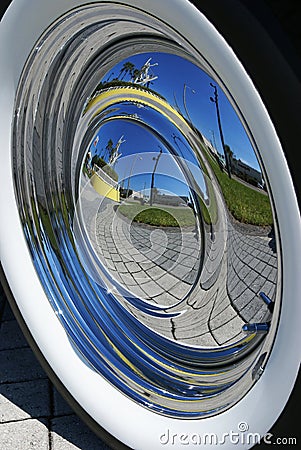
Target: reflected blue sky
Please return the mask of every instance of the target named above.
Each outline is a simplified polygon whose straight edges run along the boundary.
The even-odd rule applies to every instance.
[[[209,141],[215,144],[219,153],[223,153],[217,122],[215,106],[209,99],[213,94],[213,88],[209,85],[213,80],[202,70],[190,62],[178,56],[159,52],[157,53],[146,53],[132,56],[122,61],[111,70],[102,80],[110,80],[118,76],[125,62],[128,61],[132,62],[137,68],[141,68],[148,58],[152,58],[152,63],[158,63],[158,65],[151,68],[152,72],[159,77],[151,83],[149,87],[163,95],[170,104],[179,108],[183,115],[187,116],[184,103],[186,98],[186,108],[193,123]],[[229,146],[239,160],[240,159],[259,171],[258,162],[246,133],[232,106],[223,92],[219,87],[218,87],[220,112],[225,143]],[[130,74],[126,74],[123,81],[130,81]]]
[[[176,154],[195,166],[199,167],[195,154],[185,137],[167,116],[146,105],[131,101],[122,101],[114,104],[114,108],[106,112],[107,118],[94,138],[90,147],[92,155],[101,156],[108,164],[110,155],[107,147],[110,140],[114,148],[121,137],[123,141],[119,148],[120,158],[113,164],[113,168],[118,174],[119,185],[123,188],[146,193],[150,186],[156,158],[161,149],[166,158],[161,158],[156,169],[156,186],[163,192],[189,197],[189,189],[179,165],[168,155]],[[151,64],[156,63],[150,70],[150,74],[158,77],[151,82],[148,87],[163,96],[168,103],[176,109],[185,117],[208,139],[222,156],[223,152],[217,120],[215,104],[209,100],[213,94],[213,88],[210,84],[213,80],[202,70],[190,62],[175,55],[161,53],[145,54],[135,55],[122,61],[106,74],[102,82],[112,81],[117,78],[126,82],[133,81],[133,69],[141,69],[147,60],[151,58]],[[230,147],[236,158],[241,160],[257,170],[259,166],[255,154],[245,131],[232,106],[219,87],[219,106],[225,143]],[[206,184],[202,175],[197,174],[198,183],[202,191],[206,196]],[[132,63],[132,74],[123,70],[124,66],[128,62]]]
[[[120,185],[125,189],[129,188],[138,191],[142,191],[147,195],[151,181],[151,175],[154,168],[155,162],[154,158],[158,157],[161,148],[162,150],[162,156],[159,161],[156,171],[156,186],[160,186],[160,190],[181,196],[189,196],[189,191],[187,187],[187,183],[175,159],[171,157],[169,152],[163,142],[158,139],[155,135],[139,124],[125,120],[119,119],[118,122],[114,120],[103,125],[99,134],[99,139],[94,140],[91,146],[92,151],[92,155],[96,154],[107,160],[106,146],[110,138],[115,146],[122,134],[125,141],[120,147],[121,156],[114,165],[114,170],[117,172]],[[130,176],[130,184],[127,183]]]

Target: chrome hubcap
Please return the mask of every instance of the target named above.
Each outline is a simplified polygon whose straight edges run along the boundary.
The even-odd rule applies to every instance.
[[[106,3],[82,6],[56,21],[38,41],[27,62],[18,88],[13,139],[13,163],[16,195],[24,231],[38,275],[58,318],[83,360],[126,395],[147,408],[167,416],[189,418],[212,415],[233,405],[251,388],[268,357],[276,330],[280,305],[280,247],[273,201],[260,156],[237,105],[233,104],[230,93],[208,64],[182,36],[161,21],[134,8]],[[234,153],[227,144],[227,131],[236,147]]]

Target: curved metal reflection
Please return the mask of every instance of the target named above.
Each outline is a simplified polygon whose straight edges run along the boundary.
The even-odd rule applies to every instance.
[[[69,337],[88,364],[129,397],[152,410],[170,416],[191,418],[214,414],[233,405],[251,388],[256,379],[257,361],[265,365],[277,325],[280,291],[279,248],[276,225],[259,157],[229,101],[221,89],[217,90],[218,80],[206,62],[175,32],[157,20],[135,9],[108,4],[77,8],[52,25],[39,40],[25,67],[17,94],[13,147],[15,187],[23,227],[37,272],[50,301]],[[233,150],[224,142],[221,119],[222,106],[225,112],[225,123]],[[217,119],[209,101],[214,86]],[[273,315],[269,302],[275,304]]]

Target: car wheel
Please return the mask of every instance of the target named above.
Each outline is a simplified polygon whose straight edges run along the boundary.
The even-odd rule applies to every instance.
[[[300,92],[297,54],[284,52],[260,23],[261,9],[238,1],[210,2],[125,0],[53,2],[13,1],[1,21],[1,163],[0,230],[2,279],[10,302],[28,340],[47,373],[81,418],[113,448],[159,448],[166,446],[227,443],[227,448],[253,448],[274,424],[291,394],[300,364],[300,354],[288,350],[288,342],[300,341],[299,314],[301,231],[295,149]]]

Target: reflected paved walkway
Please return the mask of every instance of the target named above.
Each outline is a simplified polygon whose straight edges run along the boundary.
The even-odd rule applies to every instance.
[[[81,212],[93,246],[98,256],[100,264],[107,268],[117,283],[126,288],[130,294],[166,309],[183,312],[179,317],[164,319],[146,315],[128,303],[123,303],[131,313],[148,326],[169,338],[192,345],[215,347],[231,343],[243,337],[242,327],[244,323],[251,321],[262,321],[267,313],[267,307],[258,295],[261,290],[273,299],[276,290],[277,260],[272,237],[247,234],[244,229],[238,229],[228,220],[226,212],[213,227],[206,229],[204,266],[199,280],[198,276],[202,244],[199,236],[193,227],[169,229],[158,228],[132,222],[117,211],[119,205],[107,199],[100,198],[89,184],[83,190]]]
[[[170,306],[176,303],[184,296],[188,294],[198,275],[201,247],[197,234],[194,229],[166,228],[158,228],[132,222],[120,214],[113,203],[102,204],[97,216],[96,225],[97,249],[104,263],[110,270],[116,280],[137,296],[161,305]]]
[[[245,234],[229,224],[229,247],[228,270],[227,289],[232,304],[246,322],[262,322],[266,313],[266,306],[258,295],[261,290],[274,301],[275,299],[278,272],[277,267],[278,262],[277,259],[275,239],[273,232],[263,235]]]

